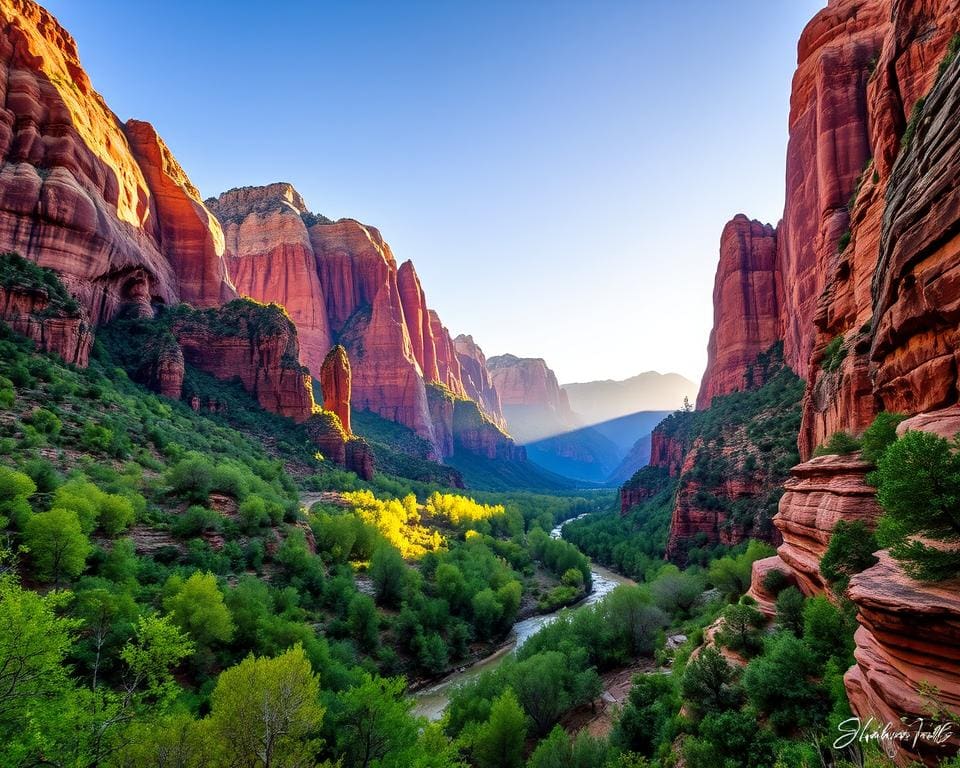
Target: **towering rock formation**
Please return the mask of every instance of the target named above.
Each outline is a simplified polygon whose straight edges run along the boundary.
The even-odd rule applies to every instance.
[[[741,213],[725,225],[721,236],[719,265],[717,270],[713,298],[715,319],[708,346],[708,363],[697,399],[697,408],[706,409],[714,396],[745,389],[756,383],[751,375],[757,355],[765,351],[781,338],[780,315],[783,288],[777,270],[776,256],[777,241],[775,228],[748,219]]]
[[[74,41],[47,11],[29,0],[10,0],[0,4],[0,85],[3,105],[0,135],[0,251],[14,251],[35,262],[56,270],[96,324],[110,320],[124,304],[138,305],[147,314],[153,303],[173,304],[182,300],[198,306],[214,306],[235,296],[222,261],[222,234],[167,149],[146,124],[122,125],[93,88],[81,66]]]
[[[376,229],[347,218],[336,222],[309,212],[301,196],[287,183],[235,189],[205,203],[221,222],[225,235],[227,264],[238,291],[259,301],[276,303],[286,308],[301,334],[304,362],[317,378],[333,344],[344,347],[352,369],[351,396],[353,408],[370,411],[411,428],[435,447],[434,458],[449,457],[454,449],[452,413],[428,399],[427,385],[438,383],[458,399],[470,397],[463,383],[459,357],[448,331],[427,304],[424,291],[411,261],[398,266],[389,246]],[[487,412],[487,402],[478,400],[481,410],[496,424],[503,423],[499,408]],[[510,440],[498,429],[499,440]]]
[[[302,361],[316,376],[331,345],[331,333],[327,320],[325,301],[308,232],[302,216],[308,211],[301,197],[291,185],[279,183],[262,187],[247,187],[235,189],[207,201],[207,205],[221,223],[225,239],[225,253],[231,276],[241,293],[261,301],[281,303],[297,327],[300,340]]]
[[[477,402],[490,420],[502,429],[506,427],[499,395],[487,369],[487,360],[482,350],[474,341],[473,336],[460,334],[453,341],[456,355],[460,365],[462,381],[467,397]]]
[[[340,345],[335,345],[327,355],[320,370],[320,381],[323,394],[324,409],[337,415],[346,434],[351,434],[350,406],[351,402],[351,385],[352,377],[350,363],[346,350]]]
[[[431,317],[426,302],[425,295],[418,276],[411,261],[407,260],[398,268],[398,284],[405,322],[411,342],[414,357],[420,366],[425,381],[441,381],[437,363],[437,355],[431,323]]]

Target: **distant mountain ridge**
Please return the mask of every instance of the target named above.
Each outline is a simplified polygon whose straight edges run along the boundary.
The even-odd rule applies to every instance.
[[[604,484],[621,482],[649,460],[650,432],[668,414],[682,406],[684,396],[692,397],[696,390],[694,384],[680,375],[649,371],[622,381],[611,380],[561,385],[543,358],[523,358],[506,354],[489,358],[487,365],[490,378],[499,396],[508,430],[518,443],[525,446],[531,460],[552,472],[581,482]]]
[[[647,371],[624,380],[600,380],[588,382],[578,382],[563,384],[560,388],[566,393],[570,408],[583,418],[585,424],[596,424],[644,411],[673,411],[682,407],[684,397],[695,400],[698,385],[679,374],[673,373],[662,374],[656,371]]]

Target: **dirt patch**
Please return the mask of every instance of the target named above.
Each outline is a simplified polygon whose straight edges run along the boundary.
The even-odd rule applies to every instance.
[[[646,658],[638,660],[629,666],[608,671],[601,675],[602,691],[600,696],[591,703],[582,705],[568,712],[561,720],[561,724],[571,736],[585,730],[593,736],[604,737],[610,733],[619,710],[628,697],[634,675],[649,674],[657,668],[653,659]]]

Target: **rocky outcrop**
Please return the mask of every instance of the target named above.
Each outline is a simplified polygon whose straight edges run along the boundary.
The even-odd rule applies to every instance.
[[[1,92],[0,129],[0,251],[14,251],[39,264],[56,270],[72,294],[81,302],[94,326],[113,318],[123,306],[134,305],[149,314],[153,303],[173,304],[184,299],[198,306],[211,306],[234,295],[217,252],[219,228],[208,217],[178,165],[150,128],[138,123],[131,126],[140,154],[135,153],[123,127],[92,86],[81,66],[74,41],[47,11],[29,0],[11,0],[0,5],[0,86]]]
[[[352,435],[350,415],[351,399],[351,370],[350,363],[346,350],[340,345],[336,345],[327,355],[321,367],[319,379],[323,395],[324,409],[333,413],[337,416],[346,435]]]
[[[656,427],[651,434],[650,460],[649,465],[665,469],[672,478],[679,475],[684,462],[687,447],[682,437],[671,430],[669,424],[661,424]]]
[[[960,242],[956,232],[960,221],[960,126],[955,118],[960,107],[960,59],[955,59],[926,97],[913,124],[912,137],[897,159],[888,185],[877,266],[873,280],[875,328],[870,349],[876,395],[886,409],[914,413],[955,403],[959,397],[958,348],[960,341],[960,291],[958,287]]]
[[[527,457],[525,449],[514,444],[513,440],[481,410],[476,402],[468,398],[458,396],[442,385],[435,383],[428,385],[428,396],[432,418],[436,426],[438,439],[449,456],[462,452],[491,459],[524,462]]]
[[[788,566],[802,591],[809,595],[825,591],[828,586],[819,571],[820,560],[826,552],[833,529],[839,520],[864,522],[872,530],[881,513],[875,498],[875,489],[866,483],[866,475],[873,467],[860,459],[858,455],[826,455],[793,467],[773,523],[781,534],[783,542],[778,549],[779,558]]]
[[[936,721],[947,719],[938,712],[956,713],[960,707],[960,581],[935,584],[919,583],[910,578],[886,552],[880,552],[878,564],[852,577],[848,593],[857,606],[859,627],[855,635],[855,664],[846,674],[844,680],[852,710],[863,718],[872,716],[880,723],[915,723],[918,719],[925,721],[924,731],[932,730]],[[897,742],[899,764],[920,760],[929,765],[956,755],[960,742],[955,732],[948,742],[938,745],[920,740],[915,746],[911,741]]]
[[[751,568],[751,585],[748,593],[756,602],[756,608],[762,612],[769,620],[776,617],[776,600],[778,595],[773,593],[767,588],[765,581],[772,571],[778,571],[782,573],[788,586],[795,586],[795,581],[791,568],[777,555],[755,561]]]
[[[427,305],[425,295],[411,261],[398,266],[388,245],[377,230],[348,219],[333,222],[308,211],[302,199],[289,183],[234,189],[206,202],[221,222],[225,233],[227,261],[239,291],[260,301],[284,305],[301,334],[303,361],[316,377],[320,377],[324,359],[334,343],[344,346],[352,368],[351,397],[354,409],[368,410],[409,427],[434,446],[434,459],[452,455],[451,414],[432,414],[425,387],[437,382],[459,398],[469,397],[463,382],[459,356],[446,328]],[[490,412],[495,424],[502,418],[498,408]]]
[[[724,435],[721,447],[697,437],[687,454],[680,472],[680,481],[674,502],[666,553],[667,558],[679,562],[684,562],[690,547],[722,545],[733,546],[751,538],[769,540],[776,539],[764,504],[753,504],[747,514],[737,509],[742,504],[760,499],[771,490],[770,483],[759,471],[749,469],[747,461],[751,455],[755,467],[758,458],[756,447],[750,444],[742,430],[735,430]]]
[[[423,289],[412,262],[408,260],[399,266],[397,277],[398,285],[405,322],[410,339],[414,357],[420,366],[425,381],[443,383],[438,370],[436,346],[434,340],[430,314]]]
[[[230,380],[238,377],[245,390],[255,397],[264,409],[290,418],[299,423],[309,419],[314,409],[309,372],[300,365],[296,329],[280,307],[257,304],[248,300],[235,300],[221,308],[203,311],[179,310],[169,326],[181,349],[186,363],[219,379]]]
[[[56,353],[66,362],[83,367],[87,365],[93,340],[89,323],[80,307],[58,307],[51,299],[49,292],[41,288],[7,287],[0,285],[0,322],[4,322],[16,332],[33,340],[37,348],[43,351]]]
[[[231,190],[207,201],[207,205],[220,222],[224,233],[226,258],[232,280],[242,294],[263,302],[279,304],[284,307],[297,327],[303,363],[317,376],[332,343],[324,296],[310,239],[303,216],[307,209],[301,197],[290,184],[278,183],[262,187],[244,187]]]
[[[619,492],[621,508],[621,516],[628,514],[633,507],[652,498],[670,486],[671,475],[663,468],[652,466],[647,466],[638,471],[621,487]]]
[[[472,336],[460,334],[453,341],[456,355],[460,365],[462,381],[466,396],[478,403],[488,418],[504,430],[506,426],[503,416],[500,398],[487,369],[487,360],[482,350],[475,342]]]
[[[151,216],[155,226],[154,235],[161,253],[172,267],[180,300],[196,307],[218,306],[236,297],[236,292],[229,278],[225,261],[223,233],[217,220],[204,205],[199,193],[164,142],[149,123],[130,119],[123,128],[134,157],[140,165],[151,193]]]
[[[778,274],[776,261],[777,249],[776,229],[741,215],[734,217],[724,228],[721,236],[719,265],[717,269],[713,298],[714,322],[708,346],[708,361],[697,399],[697,408],[706,409],[714,396],[742,390],[763,383],[751,380],[752,365],[756,358],[780,339],[780,311],[783,287]]]
[[[911,430],[926,431],[952,441],[960,434],[960,405],[931,412],[921,413],[903,421],[897,426],[897,434],[901,436]]]

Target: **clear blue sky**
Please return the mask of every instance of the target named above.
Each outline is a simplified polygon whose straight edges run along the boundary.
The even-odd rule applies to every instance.
[[[332,217],[351,216],[381,228],[399,260],[414,259],[430,302],[453,333],[471,332],[487,353],[545,357],[562,381],[626,377],[645,370],[675,371],[699,379],[712,317],[711,295],[721,227],[737,211],[775,224],[782,212],[789,90],[800,30],[823,3],[811,0],[468,2],[154,2],[51,0],[45,4],[73,34],[94,85],[122,120],[133,116],[153,122],[205,197],[235,186],[290,180],[314,210]]]

